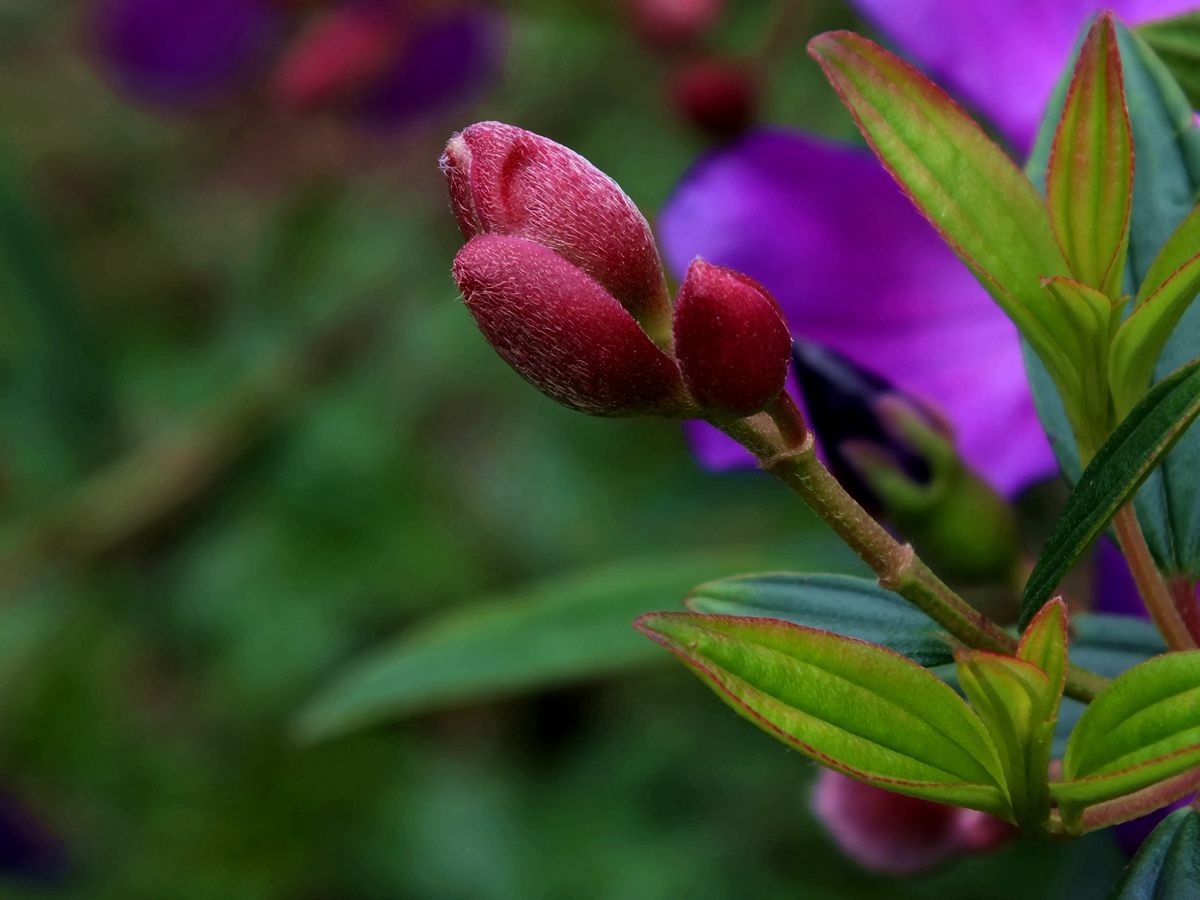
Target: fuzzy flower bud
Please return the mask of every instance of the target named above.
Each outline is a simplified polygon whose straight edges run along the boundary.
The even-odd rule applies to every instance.
[[[742,273],[697,259],[691,263],[676,302],[674,317],[675,350],[686,386],[701,407],[726,415],[741,417],[758,413],[784,390],[792,344],[788,328],[776,301],[762,285]]]
[[[487,234],[521,237],[545,246],[593,278],[632,315],[656,342],[666,347],[670,320],[669,298],[662,269],[648,222],[615,182],[577,153],[548,139],[516,127],[496,122],[474,124],[450,140],[440,162],[449,184],[452,205],[464,237]]]
[[[632,316],[598,281],[552,249],[522,237],[482,233],[471,239],[456,257],[452,273],[482,333],[498,354],[533,386],[565,406],[599,416],[674,415],[687,406],[686,394],[676,364],[649,339]]]

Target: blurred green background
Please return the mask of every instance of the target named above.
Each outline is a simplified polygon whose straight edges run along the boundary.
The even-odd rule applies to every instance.
[[[571,145],[613,176],[651,215],[706,143],[670,105],[666,85],[678,60],[639,44],[616,1],[507,3],[504,73],[475,104],[384,139],[329,120],[282,121],[241,103],[188,117],[144,108],[115,93],[91,58],[86,2],[0,0],[0,582],[0,805],[39,840],[50,863],[23,876],[15,863],[0,880],[0,896],[233,900],[940,897],[1103,896],[1121,862],[1104,838],[1063,847],[1017,846],[903,882],[865,874],[841,856],[808,811],[811,765],[746,725],[627,625],[638,611],[674,607],[691,583],[752,568],[849,569],[850,561],[792,498],[755,474],[713,476],[696,467],[677,428],[661,421],[596,421],[561,409],[528,388],[486,346],[458,301],[448,268],[460,242],[434,161],[451,131],[479,118],[505,119]],[[729,3],[709,48],[754,58],[772,35],[761,118],[846,137],[851,126],[802,50],[812,32],[857,23],[840,2],[807,0],[779,34],[776,3]],[[322,696],[359,671],[362,727],[321,736]],[[591,653],[563,652],[582,639]]]

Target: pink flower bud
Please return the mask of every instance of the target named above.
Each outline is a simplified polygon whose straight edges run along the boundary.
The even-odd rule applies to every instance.
[[[687,395],[674,362],[651,341],[626,309],[593,278],[553,250],[531,240],[515,236],[483,234],[472,238],[454,260],[453,275],[485,338],[505,361],[536,388],[564,405],[593,415],[616,416],[647,414],[672,415],[685,411]]]
[[[745,416],[757,413],[784,390],[792,344],[788,328],[776,301],[762,285],[742,273],[697,259],[691,263],[675,304],[674,322],[675,350],[687,389],[702,407],[728,415]]]
[[[450,140],[440,162],[449,184],[453,208],[465,238],[484,233],[522,237],[548,247],[598,281],[658,341],[665,343],[671,311],[664,276],[648,222],[615,182],[575,152],[542,136],[497,121],[474,124]]]
[[[352,99],[364,90],[392,64],[404,44],[406,27],[402,17],[395,9],[360,2],[336,9],[318,18],[286,54],[275,73],[273,88],[277,100],[286,108],[308,110]]]
[[[759,84],[753,73],[744,65],[731,61],[716,59],[704,59],[684,65],[674,76],[670,91],[672,103],[682,117],[700,131],[717,139],[728,139],[743,133],[753,122],[757,115],[759,100]]]
[[[1016,832],[1013,826],[980,812],[948,806],[883,790],[827,769],[820,772],[813,793],[813,809],[842,850],[851,858],[866,868],[893,875],[906,875],[930,869],[960,855],[990,851],[1011,840]]]
[[[629,12],[632,24],[639,37],[651,45],[667,49],[685,46],[699,40],[716,22],[722,11],[723,0],[629,0]]]

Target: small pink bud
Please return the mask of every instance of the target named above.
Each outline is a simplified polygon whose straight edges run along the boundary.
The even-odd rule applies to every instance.
[[[723,0],[629,0],[629,12],[632,24],[639,37],[651,45],[667,49],[685,46],[699,40],[716,22],[722,11]]]
[[[698,259],[692,261],[676,301],[674,316],[674,336],[675,350],[687,389],[702,407],[735,417],[756,414],[783,391],[791,352],[791,339],[786,322],[774,298],[762,285],[742,273]]]
[[[373,4],[359,3],[334,10],[322,16],[298,39],[276,69],[273,86],[274,94],[281,105],[289,109],[311,110],[351,99],[365,89],[393,63],[405,40],[404,22],[396,11]]]
[[[522,237],[484,234],[472,238],[456,257],[452,272],[469,308],[486,339],[506,362],[536,388],[566,406],[600,416],[671,415],[682,413],[688,400],[675,363],[652,342],[625,308],[593,278],[549,248]]]
[[[732,138],[744,132],[756,118],[759,101],[759,84],[753,73],[745,66],[736,62],[717,59],[705,59],[687,64],[676,73],[672,81],[670,94],[672,103],[682,117],[700,131],[718,139]]]
[[[1011,840],[1016,832],[1013,826],[985,814],[906,796],[856,781],[826,768],[820,772],[813,793],[813,810],[845,854],[866,868],[893,875],[906,875],[931,869],[960,855],[990,851]]]
[[[657,340],[664,341],[671,311],[664,276],[648,222],[615,182],[574,151],[539,135],[495,121],[472,125],[449,141],[440,163],[449,184],[452,205],[465,238],[484,233],[522,237],[548,247],[598,281]]]

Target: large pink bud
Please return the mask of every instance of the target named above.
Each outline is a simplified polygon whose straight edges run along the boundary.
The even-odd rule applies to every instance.
[[[629,312],[595,278],[554,250],[525,237],[481,233],[471,239],[456,257],[452,273],[482,333],[502,358],[536,388],[566,406],[597,416],[684,415],[690,406],[676,364],[650,340]]]
[[[742,417],[758,413],[784,390],[792,348],[789,330],[777,302],[762,285],[742,273],[698,259],[692,261],[676,301],[673,326],[675,351],[687,389],[702,408],[728,416]]]
[[[453,208],[465,238],[484,233],[520,237],[546,246],[593,278],[635,318],[656,343],[669,345],[670,304],[662,268],[648,222],[618,185],[579,154],[547,138],[498,122],[483,122],[469,127],[449,141],[440,163],[449,183]]]

